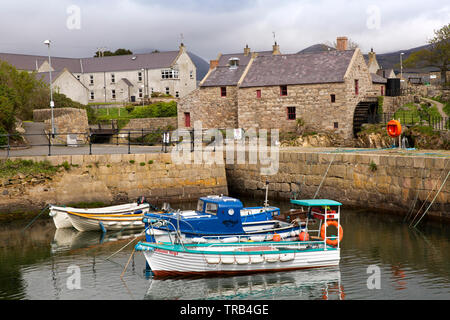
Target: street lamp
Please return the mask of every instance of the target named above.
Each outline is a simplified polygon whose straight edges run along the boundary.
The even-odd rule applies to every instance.
[[[402,57],[404,54],[402,51],[400,54],[400,59],[401,73],[401,78],[400,78],[402,82],[403,76],[403,68],[402,61]]]
[[[55,134],[54,121],[54,112],[53,114],[54,105],[52,89],[52,69],[51,65],[50,46],[51,42],[50,40],[46,40],[45,39],[44,44],[48,46],[49,67],[49,72],[50,92],[50,99],[51,117],[52,135],[53,139]]]

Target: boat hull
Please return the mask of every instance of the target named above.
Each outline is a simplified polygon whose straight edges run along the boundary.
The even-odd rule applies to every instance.
[[[235,254],[228,252],[218,254],[183,252],[155,248],[157,249],[142,250],[154,276],[159,277],[184,276],[233,275],[266,272],[285,271],[301,269],[335,266],[339,265],[340,255],[340,250],[335,248],[327,250],[307,250],[303,252],[287,253],[278,253],[274,252],[264,253]]]
[[[50,206],[50,211],[49,215],[52,217],[56,228],[59,229],[70,228],[74,227],[72,221],[69,216],[68,212],[72,212],[80,214],[104,215],[111,214],[123,214],[129,212],[133,212],[137,210],[142,210],[144,214],[149,211],[149,204],[141,204],[131,203],[127,204],[105,207],[101,208],[83,209],[68,207]]]
[[[120,217],[102,218],[98,216],[94,217],[86,217],[69,213],[69,217],[72,223],[73,227],[79,231],[98,231],[121,230],[144,229],[144,224],[142,220],[143,215],[133,215],[129,217],[122,218]]]

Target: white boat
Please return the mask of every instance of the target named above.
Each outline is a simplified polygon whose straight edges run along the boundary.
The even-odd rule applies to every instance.
[[[69,217],[68,212],[83,214],[91,214],[95,215],[108,214],[122,214],[130,212],[135,212],[140,210],[144,213],[148,213],[150,204],[146,203],[139,203],[138,202],[99,208],[93,208],[89,209],[50,205],[49,208],[50,212],[49,214],[53,219],[54,222],[57,229],[69,228],[73,227],[71,219]]]
[[[100,231],[105,232],[111,230],[119,230],[144,229],[144,224],[142,220],[144,213],[114,214],[100,214],[96,215],[90,214],[85,214],[68,211],[67,213],[72,224],[78,231]]]
[[[248,273],[282,271],[310,268],[338,266],[340,258],[340,248],[327,245],[324,241],[290,241],[274,242],[225,243],[205,244],[183,244],[139,242],[136,246],[136,251],[142,251],[152,272],[156,277],[179,276],[236,274]]]

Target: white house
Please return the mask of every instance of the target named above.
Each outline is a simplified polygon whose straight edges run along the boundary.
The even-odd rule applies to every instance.
[[[151,53],[91,58],[71,58],[51,57],[51,70],[57,73],[65,69],[75,77],[87,90],[83,98],[79,94],[80,86],[74,86],[61,80],[58,87],[61,92],[81,103],[92,102],[126,102],[141,101],[155,92],[159,92],[182,98],[197,88],[196,67],[187,53],[185,45],[181,44],[178,51],[156,52]],[[48,73],[50,69],[48,57],[40,56],[0,53],[0,59],[14,65],[17,69],[40,73]]]

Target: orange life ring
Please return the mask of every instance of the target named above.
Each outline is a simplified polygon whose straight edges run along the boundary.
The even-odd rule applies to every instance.
[[[402,129],[400,122],[396,120],[392,120],[388,122],[387,127],[387,132],[389,136],[393,138],[397,137],[401,135]]]
[[[342,226],[338,224],[337,220],[330,220],[326,222],[328,223],[322,225],[320,234],[323,241],[325,238],[325,230],[328,226],[332,225],[339,229],[339,242],[342,241],[343,235],[343,230]],[[327,238],[326,243],[333,246],[337,246],[338,242],[338,240],[336,239],[334,240],[328,239]]]

